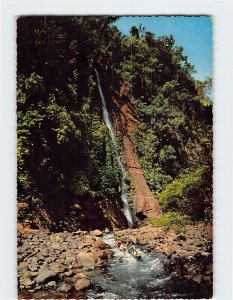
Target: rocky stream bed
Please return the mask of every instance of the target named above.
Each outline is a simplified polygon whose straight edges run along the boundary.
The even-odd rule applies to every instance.
[[[187,228],[186,234],[180,234],[171,229],[157,228],[147,226],[136,229],[116,230],[115,233],[103,234],[99,229],[90,232],[84,231],[51,233],[46,231],[18,232],[18,285],[19,299],[103,299],[162,298],[167,299],[174,298],[195,299],[212,297],[212,274],[211,229],[203,224]],[[138,248],[142,255],[142,260],[138,261],[129,255],[125,255],[115,248],[115,235],[123,240],[136,239]]]

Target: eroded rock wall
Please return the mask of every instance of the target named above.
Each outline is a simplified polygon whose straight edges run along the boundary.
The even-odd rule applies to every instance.
[[[114,125],[116,131],[120,132],[123,137],[123,155],[126,169],[127,169],[132,179],[134,187],[133,199],[134,203],[133,207],[137,217],[143,220],[145,218],[156,218],[161,212],[160,206],[158,202],[150,190],[147,184],[144,176],[143,171],[138,161],[134,148],[131,137],[137,125],[137,121],[134,116],[135,112],[130,98],[127,94],[127,91],[125,87],[121,87],[120,93],[114,92],[111,98],[111,103],[109,103],[109,107],[112,117]]]

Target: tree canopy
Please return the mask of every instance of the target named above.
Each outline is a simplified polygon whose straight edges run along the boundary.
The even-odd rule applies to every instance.
[[[142,28],[132,27],[130,36],[123,36],[114,24],[117,17],[70,17],[20,17],[17,21],[17,116],[18,196],[19,200],[28,202],[34,210],[39,207],[46,207],[54,225],[64,221],[78,225],[85,216],[82,210],[82,203],[88,199],[94,203],[98,199],[120,199],[120,186],[119,169],[107,128],[103,122],[101,103],[97,87],[94,68],[98,69],[104,77],[105,90],[118,90],[122,83],[126,84],[134,105],[139,123],[134,135],[134,145],[146,179],[152,191],[159,197],[164,211],[177,211],[191,216],[194,220],[211,218],[212,188],[212,102],[208,93],[212,83],[210,78],[204,82],[195,81],[192,76],[194,68],[183,53],[182,47],[176,46],[173,36],[158,37]]]

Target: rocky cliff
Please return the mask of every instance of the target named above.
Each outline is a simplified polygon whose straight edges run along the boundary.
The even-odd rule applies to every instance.
[[[124,84],[120,89],[119,93],[116,91],[113,92],[109,106],[111,112],[114,125],[116,131],[121,133],[122,137],[123,145],[123,156],[126,168],[130,175],[132,179],[134,188],[133,199],[134,204],[133,205],[134,212],[135,212],[138,219],[142,220],[146,218],[156,218],[161,212],[160,206],[158,202],[150,190],[147,184],[144,176],[143,171],[138,161],[134,148],[132,140],[132,135],[137,125],[137,121],[135,117],[135,112],[133,107],[131,98],[128,96],[128,92],[127,88]]]

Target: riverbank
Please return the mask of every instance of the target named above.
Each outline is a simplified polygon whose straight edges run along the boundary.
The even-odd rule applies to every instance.
[[[208,255],[212,250],[212,244],[213,240],[212,231],[212,224],[199,223],[195,225],[189,225],[184,228],[184,232],[180,233],[179,231],[174,228],[159,227],[155,227],[151,225],[144,226],[139,228],[133,229],[116,230],[115,232],[116,236],[123,240],[127,240],[130,236],[139,243],[144,249],[148,251],[159,252],[165,254],[169,257],[182,256],[186,257],[196,255],[194,254],[200,253],[204,255]]]
[[[202,290],[202,297],[210,298],[212,295],[213,271],[213,260],[212,247],[213,241],[212,224],[198,223],[195,225],[189,225],[184,228],[184,233],[179,233],[175,228],[155,227],[149,225],[139,228],[133,229],[117,230],[115,233],[118,238],[124,241],[131,239],[135,241],[146,251],[165,254],[167,258],[165,262],[167,271],[174,280],[183,278],[197,283]]]
[[[113,247],[114,243],[109,246],[104,242],[101,230],[95,230],[90,232],[84,231],[51,233],[51,232],[40,230],[32,230],[19,227],[18,234],[18,282],[19,298],[34,298],[38,299],[51,298],[86,298],[86,290],[95,290],[95,279],[98,274],[104,272],[109,263],[115,264],[115,259],[108,261],[114,254]],[[211,298],[212,293],[212,255],[211,251],[212,239],[212,230],[210,225],[198,224],[195,226],[187,226],[185,234],[176,233],[175,229],[157,228],[148,225],[137,229],[116,230],[114,235],[123,240],[136,239],[139,246],[144,251],[144,265],[149,253],[163,255],[161,262],[167,278],[177,285],[184,279],[187,284],[200,290],[201,297]]]
[[[86,231],[67,232],[51,233],[47,231],[25,230],[21,230],[18,234],[18,286],[19,292],[24,290],[23,297],[28,294],[30,299],[33,294],[33,298],[44,296],[46,295],[40,291],[52,291],[48,294],[53,296],[53,292],[60,293],[60,296],[72,292],[72,297],[77,295],[75,293],[76,291],[80,297],[80,292],[90,287],[92,283],[91,277],[94,270],[106,266],[107,259],[113,255],[114,253],[107,244],[105,244],[101,238],[102,232],[98,230],[91,231],[90,233]]]

